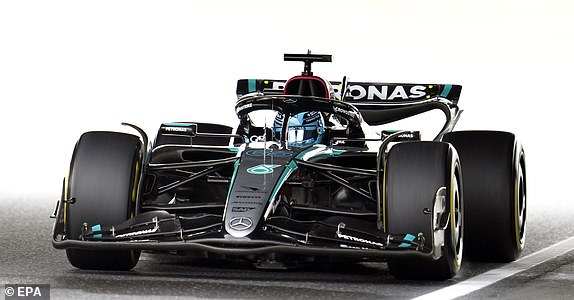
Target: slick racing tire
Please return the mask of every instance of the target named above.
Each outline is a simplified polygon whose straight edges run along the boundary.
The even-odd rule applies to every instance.
[[[129,219],[134,213],[137,184],[139,175],[141,142],[138,137],[122,133],[108,132],[89,132],[82,135],[75,148],[71,164],[68,182],[67,199],[74,199],[65,206],[65,223],[68,239],[80,239],[82,227],[90,228],[95,225],[112,225],[121,223]],[[82,269],[120,270],[130,270],[136,265],[140,255],[140,251],[133,251],[66,249],[67,257],[72,266]]]
[[[463,239],[463,212],[462,181],[460,165],[456,150],[450,144],[438,142],[408,142],[395,145],[390,150],[385,170],[383,190],[384,195],[383,208],[385,231],[391,234],[410,234],[415,235],[424,234],[424,245],[426,249],[433,249],[433,225],[435,196],[439,193],[439,188],[444,194],[444,212],[442,217],[444,232],[444,241],[442,245],[437,242],[441,252],[440,258],[434,259],[392,258],[388,262],[389,270],[394,277],[404,279],[445,280],[451,278],[459,271],[462,259]]]
[[[513,133],[490,131],[462,131],[449,133],[444,136],[443,141],[451,143],[458,151],[461,161],[465,194],[465,258],[476,261],[499,262],[508,262],[517,259],[524,247],[525,243],[526,213],[526,175],[525,156],[523,148]]]

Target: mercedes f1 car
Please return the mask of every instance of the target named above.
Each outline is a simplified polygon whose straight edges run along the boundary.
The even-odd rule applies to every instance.
[[[462,86],[447,84],[401,84],[341,81],[331,82],[314,75],[311,68],[313,62],[331,62],[331,55],[285,54],[285,61],[304,61],[304,73],[286,80],[247,79],[238,81],[235,111],[239,119],[239,127],[195,122],[162,123],[153,142],[139,127],[127,123],[138,135],[104,131],[84,133],[78,140],[54,215],[53,247],[66,250],[68,261],[77,268],[127,270],[134,268],[141,252],[146,250],[198,254],[203,257],[246,258],[259,267],[290,267],[319,261],[386,261],[391,274],[399,278],[443,280],[453,277],[459,271],[463,255],[471,260],[505,262],[517,259],[525,244],[526,200],[526,171],[524,150],[513,133],[493,131],[452,131],[462,112],[457,106]],[[372,135],[373,128],[432,110],[443,112],[447,120],[433,140],[423,142],[419,131],[386,128]],[[257,115],[271,116],[263,124],[256,124]]]

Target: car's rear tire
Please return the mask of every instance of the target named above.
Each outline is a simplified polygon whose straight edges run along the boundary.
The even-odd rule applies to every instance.
[[[406,279],[443,280],[451,278],[459,271],[462,258],[463,234],[463,206],[461,169],[456,151],[450,144],[437,142],[409,142],[395,145],[389,152],[385,173],[384,196],[385,231],[389,233],[402,234],[410,233],[416,235],[423,232],[425,239],[425,246],[432,247],[433,240],[433,212],[434,200],[438,190],[443,187],[446,189],[446,209],[450,217],[448,225],[444,231],[444,244],[441,248],[441,257],[435,260],[404,258],[389,259],[388,264],[390,272],[395,278]]]
[[[140,165],[140,156],[141,143],[138,137],[127,134],[111,132],[88,132],[81,136],[75,148],[71,163],[68,181],[67,197],[70,201],[65,206],[65,226],[68,239],[80,239],[82,227],[85,222],[89,228],[97,224],[112,225],[124,222],[134,215],[136,191]],[[72,266],[82,269],[122,270],[129,270],[136,266],[139,256],[139,251],[133,251],[66,249],[67,257]]]
[[[452,144],[457,150],[460,156],[464,179],[465,201],[466,208],[465,215],[465,258],[477,261],[500,262],[508,262],[517,259],[524,247],[525,243],[526,213],[526,171],[524,151],[514,134],[506,132],[488,131],[462,131],[446,134],[442,140]]]

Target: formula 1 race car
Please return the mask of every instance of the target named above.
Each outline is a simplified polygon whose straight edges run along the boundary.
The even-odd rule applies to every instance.
[[[398,278],[441,280],[451,278],[460,270],[464,247],[465,258],[480,261],[504,262],[516,260],[525,245],[526,175],[524,150],[512,133],[492,131],[452,131],[462,111],[457,106],[462,86],[446,84],[400,84],[361,82],[330,82],[312,74],[312,62],[331,62],[331,55],[309,54],[285,54],[285,61],[304,61],[304,73],[287,80],[246,79],[238,81],[235,111],[239,119],[238,128],[218,124],[183,122],[161,124],[154,141],[150,141],[144,131],[128,123],[139,135],[105,131],[84,133],[77,142],[54,216],[53,247],[66,250],[69,263],[80,269],[128,270],[135,267],[141,251],[149,250],[184,253],[192,255],[248,259],[260,268],[289,268],[320,261],[386,261],[391,274]],[[420,131],[382,130],[371,136],[372,128],[426,112],[440,110],[446,117],[446,123],[432,141],[422,141]],[[262,116],[268,116],[262,125],[255,121]]]

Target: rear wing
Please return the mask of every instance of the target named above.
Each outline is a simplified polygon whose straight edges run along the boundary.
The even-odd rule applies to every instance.
[[[373,126],[386,124],[436,109],[442,110],[446,117],[446,123],[435,139],[439,141],[443,134],[451,131],[458,120],[462,111],[457,106],[462,87],[458,85],[446,84],[414,84],[359,82],[348,82],[345,96],[341,99],[342,83],[336,82],[330,82],[333,87],[335,96],[338,99],[351,104],[359,110],[364,121],[369,125]],[[254,79],[243,79],[238,81],[237,88],[237,98],[253,93],[261,93],[265,95],[282,95],[286,81],[282,80]]]
[[[444,84],[420,84],[361,82],[348,82],[347,91],[343,99],[341,99],[341,82],[331,81],[336,97],[340,100],[354,104],[401,104],[426,102],[427,100],[440,98],[445,99],[454,104],[458,103],[462,87],[460,85]],[[286,81],[285,80],[255,79],[242,79],[238,81],[236,91],[238,98],[247,94],[258,92],[268,95],[278,94],[282,94]]]

